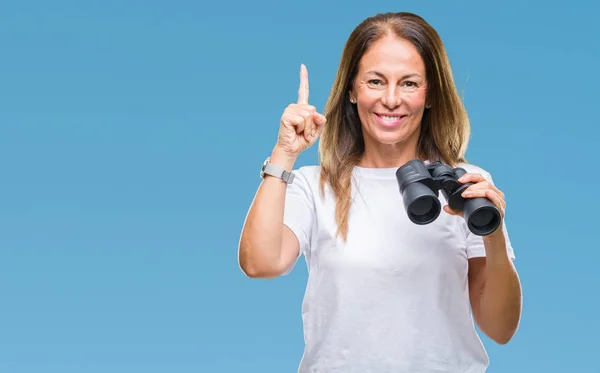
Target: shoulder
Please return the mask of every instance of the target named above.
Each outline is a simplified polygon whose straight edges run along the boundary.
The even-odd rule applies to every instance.
[[[294,180],[292,184],[296,184],[301,187],[313,189],[319,186],[320,175],[321,171],[321,167],[316,165],[309,165],[296,168],[292,171],[294,175]]]
[[[320,166],[316,165],[306,165],[308,166],[303,166],[295,169],[292,171],[295,175],[296,177],[300,177],[305,180],[309,181],[316,180],[318,181],[320,176],[321,168]]]
[[[293,169],[292,172],[294,175],[294,179],[288,187],[288,191],[293,192],[300,192],[310,197],[316,195],[319,188],[320,174],[321,170],[320,166],[310,165]]]

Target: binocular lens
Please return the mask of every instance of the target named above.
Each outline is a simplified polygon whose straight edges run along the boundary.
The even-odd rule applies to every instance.
[[[415,215],[421,216],[430,213],[433,208],[434,208],[434,204],[430,197],[424,197],[413,202],[409,207],[411,213]]]
[[[420,183],[413,183],[406,188],[403,194],[403,198],[409,218],[414,223],[422,225],[433,222],[438,216],[441,210],[441,203],[435,194],[426,186]]]
[[[483,210],[471,218],[474,220],[472,222],[474,226],[479,227],[484,227],[489,224],[492,220],[494,216],[492,212],[490,211]]]
[[[469,211],[471,206],[465,206],[465,219],[466,217],[470,229],[474,234],[481,235],[487,235],[493,233],[500,225],[501,218],[497,210],[492,206],[483,206]]]

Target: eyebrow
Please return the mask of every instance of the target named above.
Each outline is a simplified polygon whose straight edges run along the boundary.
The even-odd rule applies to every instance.
[[[366,71],[365,75],[370,74],[374,74],[382,78],[385,78],[384,74],[374,70],[371,70],[367,72]],[[412,77],[421,77],[419,74],[415,73],[410,73],[412,74],[407,74],[402,77],[401,79],[406,79]]]

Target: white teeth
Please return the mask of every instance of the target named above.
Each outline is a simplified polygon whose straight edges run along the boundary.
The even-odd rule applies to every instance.
[[[399,120],[402,117],[398,116],[388,116],[383,115],[379,116],[385,121],[387,121],[391,122]]]

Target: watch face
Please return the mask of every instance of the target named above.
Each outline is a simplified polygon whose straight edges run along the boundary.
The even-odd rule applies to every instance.
[[[261,179],[262,177],[263,179],[265,174],[264,171],[269,161],[269,158],[267,158],[264,162],[261,168],[260,175]]]

